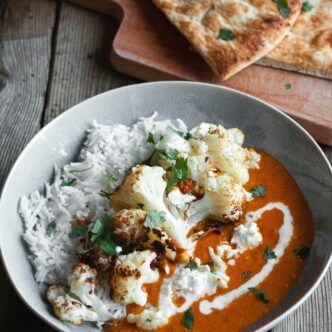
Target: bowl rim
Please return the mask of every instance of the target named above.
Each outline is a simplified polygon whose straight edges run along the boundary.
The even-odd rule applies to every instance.
[[[28,152],[29,148],[35,141],[39,140],[50,127],[55,125],[71,113],[76,112],[84,104],[105,95],[111,94],[116,91],[148,87],[153,85],[162,87],[167,85],[190,86],[198,86],[209,89],[211,88],[227,91],[239,96],[239,95],[262,104],[273,112],[277,113],[283,118],[288,121],[305,135],[308,140],[311,141],[322,159],[328,168],[332,177],[332,167],[326,156],[321,148],[307,130],[303,128],[300,124],[275,106],[252,95],[225,86],[221,86],[209,83],[168,80],[169,81],[145,82],[124,86],[109,90],[85,99],[66,110],[39,130],[29,142],[25,146],[10,169],[0,193],[0,214],[3,210],[3,198],[6,194],[12,174],[19,165],[22,158]],[[295,303],[291,307],[275,318],[263,326],[256,330],[256,332],[262,332],[270,329],[282,321],[293,312],[309,298],[317,288],[320,283],[326,274],[332,262],[332,250],[324,268],[319,276],[311,286],[309,290]],[[1,249],[3,243],[0,243],[0,251],[1,261],[5,272],[10,282],[16,293],[26,306],[38,317],[57,331],[63,331],[60,327],[56,325],[30,304],[28,300],[22,295],[20,290],[13,281],[7,267],[5,258]]]

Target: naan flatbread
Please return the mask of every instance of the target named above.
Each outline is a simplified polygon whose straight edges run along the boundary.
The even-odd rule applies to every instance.
[[[301,0],[185,0],[152,0],[159,7],[169,19],[189,41],[207,62],[218,76],[225,80],[265,55],[280,43],[295,21],[301,11]],[[278,7],[277,3],[286,4],[286,14],[284,6]]]
[[[282,42],[265,57],[259,61],[259,63],[290,70],[294,70],[300,72],[326,78],[332,79],[332,0],[310,0],[310,2],[304,2],[304,8],[312,10],[302,12],[289,32]]]

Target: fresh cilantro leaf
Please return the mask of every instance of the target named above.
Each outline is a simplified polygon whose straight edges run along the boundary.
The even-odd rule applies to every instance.
[[[294,251],[296,256],[301,259],[305,259],[309,256],[310,250],[310,248],[305,246],[301,246],[297,247]]]
[[[289,8],[287,0],[273,0],[273,2],[275,2],[277,4],[279,12],[283,18],[288,18],[288,17],[290,13],[290,8]]]
[[[189,132],[187,132],[184,137],[186,140],[192,139],[194,136]]]
[[[93,168],[93,166],[92,166],[90,167],[89,167],[85,169],[77,170],[72,170],[68,172],[70,173],[80,173],[85,172]]]
[[[172,130],[172,131],[181,137],[184,138],[185,134],[185,133],[180,130],[177,129],[173,127],[168,127],[168,129]]]
[[[70,239],[74,239],[81,236],[87,232],[88,230],[88,226],[86,225],[72,225],[72,227],[71,231],[68,235],[68,236]]]
[[[153,134],[150,132],[148,132],[148,136],[146,142],[146,143],[150,143],[154,145],[156,144]]]
[[[111,171],[107,170],[106,169],[105,175],[106,173],[106,177],[108,181],[114,181],[116,180],[116,176],[115,178]]]
[[[258,290],[255,295],[256,299],[257,299],[263,302],[268,303],[270,302],[268,297],[264,290]]]
[[[175,149],[167,149],[163,150],[158,150],[160,159],[168,159],[172,161],[172,160],[176,160],[177,157],[179,153],[179,151]]]
[[[271,250],[269,246],[266,246],[263,257],[265,260],[272,259],[276,259],[277,257],[274,251]]]
[[[192,270],[197,269],[197,263],[195,261],[191,261],[184,266],[184,267],[189,269]]]
[[[137,206],[137,208],[143,210],[144,208],[144,204],[142,203],[138,203]]]
[[[284,86],[286,90],[290,90],[292,87],[293,86],[289,83],[286,83]]]
[[[194,321],[194,317],[193,313],[192,313],[190,308],[186,310],[182,318],[182,324],[185,328],[190,329],[192,328]]]
[[[188,167],[187,163],[188,159],[186,158],[180,157],[176,159],[176,162],[174,167],[173,167],[170,178],[167,183],[167,192],[168,192],[176,185],[180,182],[187,179],[188,173]]]
[[[211,267],[213,264],[213,263],[214,262],[210,261],[205,263],[202,265],[207,265]]]
[[[217,274],[217,269],[216,268],[212,268],[210,272],[213,274]]]
[[[98,193],[101,197],[108,198],[109,199],[110,198],[112,194],[103,190],[102,190]]]
[[[258,289],[254,287],[249,287],[251,288],[247,288],[255,294],[255,298],[263,302],[268,303],[269,303],[269,299],[267,295],[264,290],[258,290]]]
[[[60,184],[60,187],[71,186],[76,182],[76,180],[74,177],[73,179],[63,180],[62,181]]]
[[[265,186],[261,185],[256,185],[258,186],[252,187],[250,191],[252,195],[252,197],[257,198],[261,197],[265,197],[266,195],[266,190]]]
[[[310,2],[306,1],[302,3],[302,10],[306,12],[308,12],[312,10],[313,8],[313,6]]]
[[[165,212],[161,211],[151,211],[149,212],[148,212],[147,216],[144,222],[144,226],[150,229],[154,229],[159,227],[166,221]]]
[[[54,233],[54,231],[56,227],[56,223],[54,219],[53,221],[49,223],[46,227],[46,235],[49,236],[50,236],[53,231]]]
[[[104,228],[104,226],[100,219],[97,219],[94,224],[91,230],[92,234],[91,240],[93,243],[102,235]]]
[[[118,244],[114,241],[112,232],[113,222],[113,221],[111,217],[107,215],[106,215],[101,218],[98,218],[95,222],[91,230],[92,235],[91,238],[91,242],[98,244],[99,248],[106,253],[113,255],[117,255],[118,253],[116,249]]]
[[[186,133],[179,130],[175,128],[171,127],[169,127],[171,130],[181,137],[187,140],[191,139],[192,137],[193,139],[193,135],[189,132],[186,132]]]
[[[243,279],[247,279],[251,273],[251,271],[246,271],[242,273],[242,277]]]
[[[223,40],[226,41],[230,41],[234,40],[235,37],[232,31],[233,30],[227,29],[220,29],[219,33],[218,38]]]
[[[116,249],[117,245],[112,238],[104,238],[102,237],[98,239],[98,243],[101,250],[113,256],[114,256],[118,255],[118,251]]]

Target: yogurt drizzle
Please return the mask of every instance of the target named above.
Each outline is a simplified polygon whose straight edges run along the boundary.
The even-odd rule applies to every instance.
[[[272,260],[268,260],[260,272],[255,275],[248,281],[237,288],[223,295],[215,297],[212,301],[204,300],[200,302],[199,308],[202,313],[207,315],[211,313],[213,309],[221,310],[237,298],[248,292],[248,287],[255,287],[261,283],[269,274],[273,268],[279,261],[282,256],[292,237],[293,233],[293,219],[289,209],[287,206],[280,202],[270,203],[254,212],[250,212],[246,214],[246,222],[257,222],[261,217],[264,212],[276,209],[280,210],[284,216],[283,224],[279,230],[279,241],[277,246],[273,249],[278,258]]]

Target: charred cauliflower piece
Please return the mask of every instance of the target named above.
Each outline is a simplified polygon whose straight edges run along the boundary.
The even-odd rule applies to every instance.
[[[208,176],[205,178],[204,185],[205,194],[202,199],[193,202],[190,206],[188,214],[189,214],[189,222],[190,226],[194,226],[199,221],[207,217],[223,222],[235,222],[240,220],[243,212],[243,206],[246,201],[245,195],[241,185],[228,175],[209,172]]]
[[[98,317],[97,313],[89,309],[81,302],[69,295],[69,291],[66,287],[59,285],[53,285],[48,288],[46,293],[46,297],[51,304],[54,312],[57,317],[62,321],[69,322],[79,325],[86,321],[97,321]]]
[[[260,159],[260,156],[252,150],[244,148],[242,146],[244,139],[244,135],[241,130],[235,128],[226,130],[222,125],[217,126],[212,124],[203,123],[192,130],[194,136],[207,144],[208,148],[207,155],[210,157],[217,168],[233,177],[237,181],[244,185],[249,179],[248,168],[258,168],[258,164]]]
[[[116,189],[112,196],[110,203],[111,207],[118,211],[124,209],[136,208],[139,204],[143,204],[145,210],[149,212],[154,211],[164,212],[166,221],[163,226],[169,237],[173,239],[179,247],[186,248],[188,244],[186,234],[187,233],[185,221],[175,217],[170,212],[165,203],[164,197],[166,186],[166,182],[163,178],[165,174],[165,170],[163,168],[156,166],[152,167],[144,165],[138,165],[129,172],[125,178],[121,186]]]
[[[97,244],[91,242],[90,238],[82,238],[76,247],[76,253],[80,260],[90,266],[94,268],[98,271],[105,271],[109,269],[111,265],[112,256],[108,254],[101,250]]]
[[[114,301],[123,305],[127,305],[131,303],[135,303],[142,306],[146,305],[147,299],[147,293],[142,288],[143,284],[152,283],[156,282],[159,277],[159,272],[151,270],[151,262],[157,257],[156,253],[150,250],[140,251],[136,251],[127,255],[118,256],[115,262],[114,269],[110,278],[111,295]]]
[[[108,320],[112,318],[112,314],[100,298],[95,294],[96,286],[96,278],[97,274],[96,270],[82,263],[78,263],[73,268],[72,274],[69,279],[70,289],[60,285],[51,286],[47,289],[46,296],[52,306],[56,316],[63,321],[71,322],[75,324],[81,324],[85,321],[95,322]]]
[[[125,247],[130,245],[136,242],[143,234],[145,229],[143,225],[147,215],[146,211],[139,209],[124,209],[117,212],[113,215],[113,233],[116,237],[118,243]]]
[[[176,257],[176,249],[175,247],[167,235],[167,233],[159,229],[151,229],[144,235],[142,239],[141,239],[145,248],[153,248],[157,255],[164,256],[169,259],[169,260],[174,261]]]

